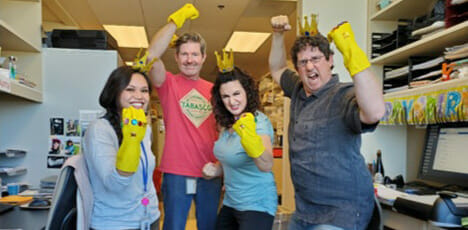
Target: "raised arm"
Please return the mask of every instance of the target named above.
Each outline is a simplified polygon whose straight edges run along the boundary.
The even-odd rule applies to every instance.
[[[273,80],[279,84],[280,78],[282,74],[287,67],[286,56],[287,58],[284,42],[284,32],[291,29],[289,22],[288,17],[284,15],[280,15],[271,18],[271,23],[273,31],[272,39],[272,43],[269,58],[269,62],[270,72],[272,76]]]
[[[354,38],[354,35],[349,22],[345,22],[332,29],[328,35],[328,39],[334,42],[338,50],[342,53],[344,60],[344,64],[353,79],[357,102],[360,109],[360,121],[367,124],[372,124],[378,122],[385,112],[385,107],[383,97],[382,88],[378,83],[375,75],[370,69],[370,64],[365,53],[357,44]]]
[[[151,40],[148,50],[149,53],[148,58],[150,60],[157,57],[157,61],[153,64],[153,68],[150,70],[149,75],[153,85],[157,87],[161,86],[164,82],[166,77],[166,70],[164,65],[160,58],[164,53],[167,49],[177,29],[181,27],[187,19],[193,19],[197,18],[199,14],[197,9],[191,4],[185,4],[183,7],[171,14],[168,18],[168,23],[164,26],[155,34]]]
[[[233,128],[240,137],[241,139],[241,143],[246,153],[249,157],[253,158],[254,162],[260,171],[267,172],[272,171],[273,161],[272,144],[268,135],[261,135],[257,134],[256,128],[256,124],[255,119],[252,113],[245,113],[233,124]]]

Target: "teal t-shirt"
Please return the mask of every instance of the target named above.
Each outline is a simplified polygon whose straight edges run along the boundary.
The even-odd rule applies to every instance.
[[[277,191],[274,177],[272,172],[261,172],[255,164],[253,159],[247,155],[240,142],[240,138],[236,132],[229,133],[227,129],[220,133],[219,139],[215,142],[214,149],[214,153],[216,157],[221,163],[223,167],[224,179],[224,183],[226,191],[224,196],[223,205],[233,208],[239,211],[257,211],[266,212],[271,215],[275,215],[277,207]],[[256,118],[256,130],[258,135],[269,135],[273,145],[274,136],[272,124],[266,115],[257,111]]]

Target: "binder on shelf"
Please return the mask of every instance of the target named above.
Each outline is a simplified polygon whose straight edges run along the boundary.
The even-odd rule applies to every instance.
[[[401,47],[406,45],[417,40],[411,37],[411,20],[399,19],[397,29],[391,33],[372,33],[371,36],[372,45],[371,56],[373,58],[377,57]]]

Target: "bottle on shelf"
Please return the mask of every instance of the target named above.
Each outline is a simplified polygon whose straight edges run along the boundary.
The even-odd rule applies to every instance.
[[[384,167],[382,161],[382,153],[380,149],[377,152],[377,158],[374,171],[375,172],[374,177],[374,183],[383,184],[385,175],[384,172]]]
[[[14,56],[10,56],[9,59],[9,74],[11,79],[16,79],[16,75],[17,69],[16,64],[17,58]]]

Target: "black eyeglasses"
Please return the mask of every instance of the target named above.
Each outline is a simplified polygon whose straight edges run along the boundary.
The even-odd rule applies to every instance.
[[[309,61],[314,64],[318,63],[324,56],[322,55],[320,56],[314,56],[308,59],[298,60],[298,61],[297,65],[301,67],[303,67],[307,65]]]

